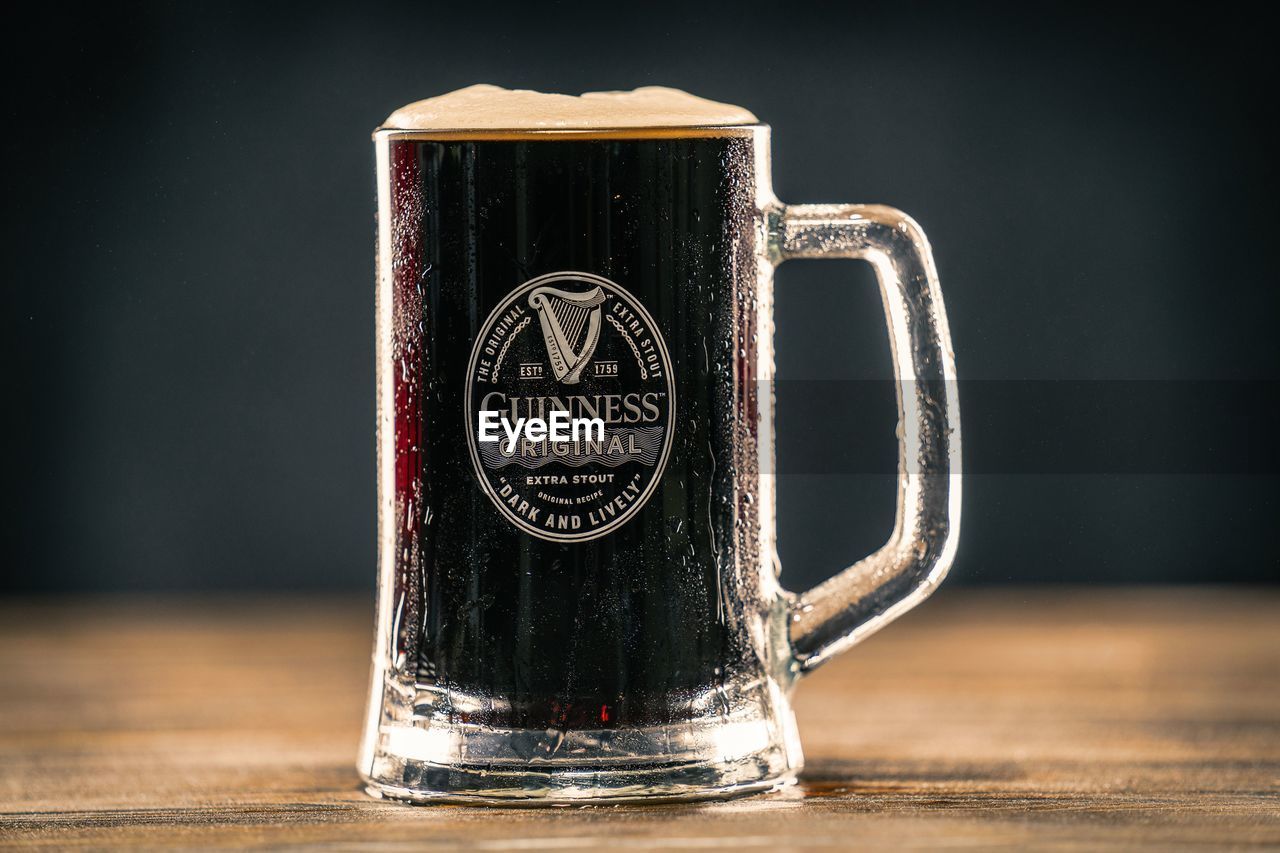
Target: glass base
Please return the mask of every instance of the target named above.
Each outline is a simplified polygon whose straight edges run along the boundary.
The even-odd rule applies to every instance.
[[[640,773],[621,779],[609,779],[603,786],[596,773],[510,774],[488,774],[487,778],[473,788],[458,785],[458,770],[437,768],[448,773],[448,782],[454,786],[437,790],[401,787],[369,781],[364,790],[371,796],[414,804],[462,804],[515,807],[544,807],[675,802],[728,799],[782,789],[796,783],[795,773],[748,782],[711,787],[702,782],[681,783],[682,771]],[[701,778],[706,773],[694,773]]]
[[[783,787],[794,782],[803,761],[789,708],[783,713],[763,713],[758,706],[747,713],[714,716],[669,725],[609,730],[514,730],[424,719],[398,724],[383,719],[368,762],[361,769],[370,795],[415,803],[448,802],[529,806],[728,798]]]

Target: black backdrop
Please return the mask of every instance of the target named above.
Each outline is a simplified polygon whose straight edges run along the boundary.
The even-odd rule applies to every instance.
[[[939,262],[962,378],[967,478],[957,581],[1261,581],[1277,577],[1274,421],[1276,378],[1275,52],[1261,23],[1222,7],[1195,17],[1142,16],[1119,7],[874,4],[616,4],[576,7],[539,4],[313,4],[277,11],[267,4],[50,5],[11,30],[7,43],[5,246],[11,376],[4,588],[14,590],[368,588],[374,575],[372,128],[398,104],[479,81],[566,92],[662,83],[749,107],[774,127],[776,191],[786,201],[881,201],[911,212],[929,232]],[[892,522],[889,365],[878,297],[868,272],[854,264],[791,264],[779,272],[781,536],[786,581],[805,585],[876,546]],[[835,388],[847,409],[806,429],[796,416],[817,386]],[[806,462],[806,448],[824,436],[845,442],[852,454],[832,470]]]

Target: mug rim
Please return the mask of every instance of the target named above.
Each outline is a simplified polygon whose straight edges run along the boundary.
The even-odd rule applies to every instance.
[[[641,125],[629,127],[597,127],[588,128],[566,127],[530,128],[464,128],[414,129],[380,126],[372,134],[373,140],[420,141],[480,140],[593,139],[603,138],[616,139],[651,139],[745,137],[771,128],[766,122],[719,125]]]

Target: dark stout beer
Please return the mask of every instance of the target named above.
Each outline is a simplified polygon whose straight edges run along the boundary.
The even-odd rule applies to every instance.
[[[416,680],[416,712],[456,722],[535,730],[604,729],[680,722],[712,711],[694,706],[733,682],[739,661],[757,662],[730,601],[759,569],[755,496],[737,491],[757,465],[755,383],[757,251],[753,139],[748,132],[685,130],[586,135],[571,141],[509,136],[396,139],[389,142],[393,281],[389,359],[394,377],[396,656],[401,676]],[[558,410],[604,419],[608,440],[588,444],[522,442],[512,450],[476,441],[478,412],[487,409],[522,417]]]

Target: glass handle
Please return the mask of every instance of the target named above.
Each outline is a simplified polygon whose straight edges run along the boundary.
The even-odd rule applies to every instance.
[[[793,205],[784,207],[774,225],[774,259],[817,258],[862,259],[875,268],[886,314],[897,390],[899,459],[896,520],[893,533],[884,547],[796,598],[791,614],[790,641],[801,671],[808,671],[856,644],[926,598],[946,574],[955,556],[960,515],[960,432],[954,356],[941,293],[929,244],[922,230],[911,218],[893,208],[871,205]]]

